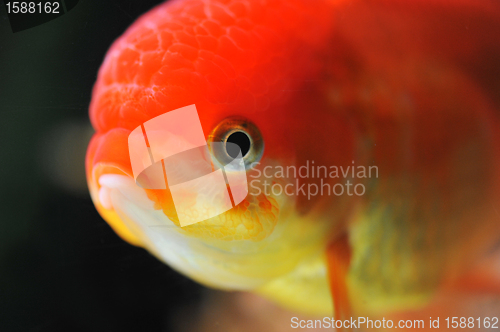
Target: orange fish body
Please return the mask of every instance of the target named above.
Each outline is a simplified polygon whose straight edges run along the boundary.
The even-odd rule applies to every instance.
[[[111,47],[100,70],[90,106],[90,117],[96,132],[87,150],[87,175],[92,198],[100,214],[122,238],[135,245],[142,246],[178,270],[207,285],[228,289],[255,290],[287,305],[314,313],[328,313],[332,308],[323,301],[328,277],[337,316],[347,316],[355,312],[382,313],[416,308],[427,304],[447,285],[459,285],[466,272],[500,240],[499,160],[500,6],[494,1],[313,0],[209,1],[179,0],[163,3],[138,19]],[[312,165],[342,168],[376,167],[376,174],[347,177],[365,189],[362,195],[292,195],[256,192],[259,182],[241,204],[217,218],[180,228],[169,190],[143,189],[134,185],[127,138],[136,127],[160,115],[191,104],[196,105],[205,137],[210,141],[222,122],[235,117],[256,127],[266,147],[253,168],[248,169],[249,179],[264,180],[265,170]],[[313,177],[283,178],[273,172],[270,183],[315,188],[345,184],[346,177]]]

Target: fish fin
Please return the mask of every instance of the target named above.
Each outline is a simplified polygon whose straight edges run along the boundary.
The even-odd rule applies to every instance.
[[[477,293],[492,293],[500,295],[500,279],[496,276],[490,273],[486,273],[478,271],[474,271],[466,274],[466,275],[459,279],[459,281],[457,284],[459,288],[465,291]]]
[[[466,293],[481,294],[500,295],[500,250],[497,250],[496,252],[483,259],[473,267],[461,276],[460,276],[456,282],[452,284],[452,289]]]
[[[329,279],[334,307],[334,313],[335,319],[341,319],[351,317],[351,306],[347,286],[347,276],[351,259],[351,249],[347,235],[345,234],[330,243],[327,249],[327,263]]]
[[[498,251],[481,260],[452,282],[443,282],[443,288],[438,291],[431,302],[423,308],[397,313],[390,317],[395,321],[400,319],[407,320],[423,319],[424,320],[428,317],[434,321],[439,318],[441,319],[441,326],[446,323],[445,317],[488,317],[495,316],[500,308],[500,251]],[[474,330],[479,330],[474,319]],[[431,326],[426,325],[427,330]]]

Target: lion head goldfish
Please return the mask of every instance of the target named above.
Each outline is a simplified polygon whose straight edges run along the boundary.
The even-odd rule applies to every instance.
[[[142,16],[112,45],[99,72],[90,107],[90,117],[96,132],[88,148],[86,164],[90,194],[100,214],[125,241],[145,248],[161,260],[195,280],[212,287],[255,291],[293,308],[316,314],[346,315],[356,311],[380,313],[425,306],[447,285],[459,285],[473,265],[500,241],[500,168],[499,119],[500,7],[495,1],[385,0],[306,1],[302,0],[173,0],[159,6]],[[127,141],[131,132],[153,118],[189,105],[195,105],[206,142],[238,142],[249,180],[248,195],[235,207],[210,219],[182,227],[169,189],[145,189],[135,184]],[[283,171],[306,166],[318,172],[315,176],[283,176]],[[227,157],[228,151],[209,150],[215,159]],[[376,166],[376,177],[358,172]],[[278,186],[282,190],[266,190],[265,185]],[[342,195],[330,189],[343,187]],[[341,172],[330,176],[333,167]],[[309,191],[300,195],[301,185]],[[348,194],[357,184],[359,191]]]

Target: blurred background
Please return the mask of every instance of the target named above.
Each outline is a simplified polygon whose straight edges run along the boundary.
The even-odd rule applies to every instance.
[[[88,106],[98,69],[109,46],[140,15],[161,1],[88,1],[82,1],[66,14],[40,26],[14,33],[9,25],[4,4],[0,4],[0,165],[1,169],[0,230],[0,331],[177,331],[179,326],[175,318],[187,310],[196,310],[206,290],[175,272],[142,249],[133,247],[120,239],[97,213],[90,199],[85,180],[84,163],[86,146],[93,132],[88,119]]]

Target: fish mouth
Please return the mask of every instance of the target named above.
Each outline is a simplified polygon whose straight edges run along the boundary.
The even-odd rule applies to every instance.
[[[312,255],[316,255],[324,249],[324,227],[311,227],[292,212],[292,203],[280,197],[267,197],[262,194],[258,196],[248,195],[244,201],[234,208],[216,217],[191,225],[181,227],[174,217],[170,217],[172,202],[159,195],[158,191],[140,188],[131,176],[112,167],[101,164],[95,167],[89,184],[92,198],[103,218],[128,242],[145,248],[158,258],[180,272],[205,285],[222,289],[251,290],[259,287],[294,270],[300,263]]]

